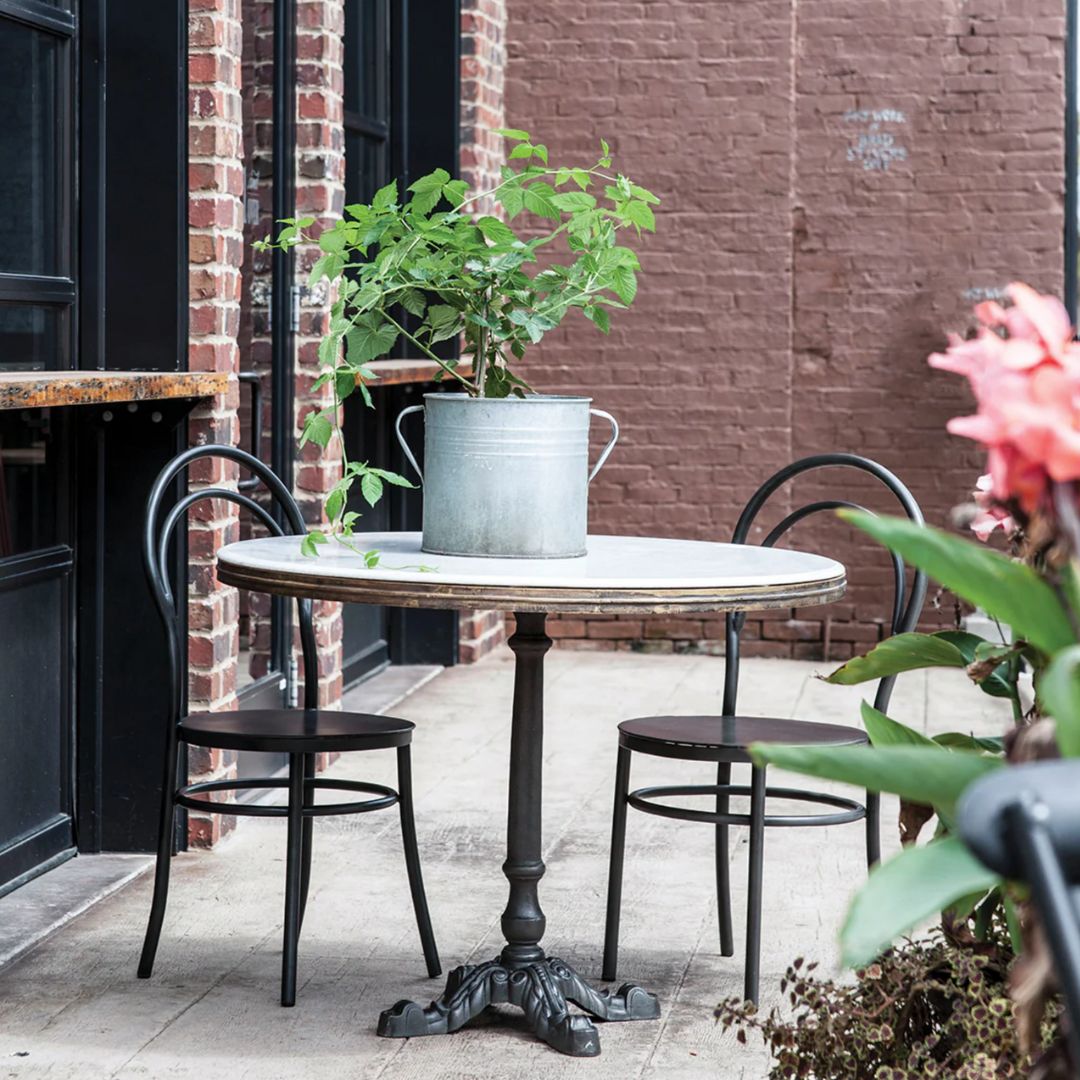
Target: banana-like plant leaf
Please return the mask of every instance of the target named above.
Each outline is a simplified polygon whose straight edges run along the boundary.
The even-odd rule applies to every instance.
[[[873,791],[894,793],[907,800],[932,806],[946,822],[952,817],[957,800],[968,785],[983,775],[1002,766],[1002,760],[959,750],[944,753],[938,746],[893,746],[882,748],[863,746],[789,746],[757,743],[750,746],[751,757],[757,765],[768,764],[812,776],[848,783]]]
[[[909,727],[894,720],[864,701],[861,706],[862,719],[872,746],[879,748],[891,746],[920,746],[941,749],[935,741]]]
[[[977,635],[958,630],[938,631],[934,636],[952,644],[961,652],[969,666],[983,659],[979,654],[997,646]],[[1012,699],[1016,696],[1015,688],[1000,672],[1000,666],[976,684],[990,696]]]
[[[1063,757],[1080,757],[1080,645],[1073,645],[1056,655],[1038,679],[1037,696],[1044,709],[1055,720],[1057,741]]]
[[[852,901],[841,935],[843,959],[849,966],[860,967],[870,962],[895,940],[925,920],[960,900],[976,893],[983,894],[1001,882],[998,876],[983,866],[967,849],[959,837],[949,836],[918,847],[911,847],[876,868]]]
[[[858,511],[840,510],[839,515],[869,534],[960,597],[984,609],[987,613],[1012,627],[1015,634],[1044,652],[1052,654],[1077,642],[1067,615],[1051,586],[1028,565],[1014,561],[984,546],[902,518],[878,516]]]
[[[899,634],[886,639],[865,654],[848,661],[824,679],[831,684],[851,685],[908,671],[932,667],[966,667],[969,662],[954,644],[937,635],[911,632]]]
[[[987,752],[1001,754],[1004,750],[1004,738],[1000,736],[975,736],[969,733],[957,732],[948,732],[934,736],[932,741],[943,747]]]

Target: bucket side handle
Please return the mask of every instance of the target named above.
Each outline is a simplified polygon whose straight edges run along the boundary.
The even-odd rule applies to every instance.
[[[607,421],[611,426],[612,432],[611,437],[601,453],[595,465],[589,474],[587,482],[590,483],[598,473],[608,458],[618,440],[620,431],[618,423],[612,415],[603,410],[591,408],[589,411],[591,415],[597,416]]]
[[[418,463],[403,435],[401,425],[404,418],[411,413],[423,411],[424,405],[413,405],[405,408],[398,414],[395,424],[395,431],[396,437],[408,461],[423,484],[424,480],[422,472]]]

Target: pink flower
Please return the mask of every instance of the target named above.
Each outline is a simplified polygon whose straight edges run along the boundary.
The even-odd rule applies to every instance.
[[[930,365],[966,376],[979,403],[976,415],[955,418],[948,424],[948,431],[983,443],[989,449],[989,497],[1001,504],[1014,498],[1025,512],[1033,512],[1044,498],[1050,482],[1080,479],[1080,344],[1075,342],[1065,309],[1055,298],[1038,294],[1027,286],[1016,282],[1007,288],[1013,306],[1005,308],[995,302],[980,303],[974,311],[982,325],[974,339],[964,341],[951,334],[946,352],[931,355]]]
[[[978,539],[985,542],[996,529],[1000,528],[1008,535],[1016,530],[1016,523],[1006,510],[994,501],[992,494],[992,479],[990,473],[979,476],[973,498],[978,510],[969,526]]]

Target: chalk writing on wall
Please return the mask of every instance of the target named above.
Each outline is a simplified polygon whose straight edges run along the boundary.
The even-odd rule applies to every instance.
[[[854,139],[847,149],[847,161],[860,164],[865,171],[886,171],[896,162],[907,160],[908,154],[907,148],[896,140],[896,135],[887,128],[891,125],[903,125],[907,123],[907,117],[902,111],[894,109],[858,109],[845,112],[842,119],[857,130]]]

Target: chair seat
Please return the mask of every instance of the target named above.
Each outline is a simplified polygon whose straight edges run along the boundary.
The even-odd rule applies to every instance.
[[[800,745],[855,745],[868,743],[868,738],[863,731],[845,726],[787,718],[700,716],[653,716],[633,719],[619,723],[620,743],[633,750],[653,755],[690,760],[750,762],[747,746],[755,742]]]
[[[189,744],[224,749],[293,753],[368,750],[403,746],[410,743],[414,725],[409,721],[387,716],[326,710],[280,709],[194,713],[181,718],[178,729],[180,739]]]

